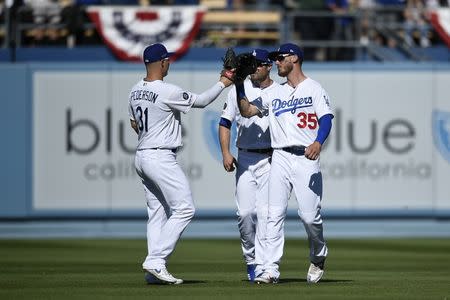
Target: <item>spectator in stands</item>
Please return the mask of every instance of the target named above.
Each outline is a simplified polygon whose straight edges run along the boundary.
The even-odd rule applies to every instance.
[[[419,40],[421,47],[429,47],[430,43],[428,36],[428,24],[426,20],[426,11],[425,6],[422,0],[408,0],[404,13],[405,22],[404,23],[405,37],[405,41],[408,46],[415,46],[414,38],[414,34],[417,30],[420,36]]]
[[[381,8],[377,13],[377,22],[381,24],[391,32],[399,27],[397,25],[401,25],[403,21],[403,11],[405,6],[406,0],[376,0],[377,5]],[[391,48],[395,48],[398,44],[394,34],[385,34],[383,35],[378,35],[376,39],[378,44],[382,45],[386,45]]]
[[[86,12],[86,7],[89,5],[99,5],[103,4],[103,0],[71,0],[66,2],[61,12],[61,17],[64,24],[66,25],[67,35],[66,39],[67,45],[70,49],[76,45],[85,44],[91,37],[95,35],[94,29],[90,28],[85,28],[85,24],[89,21]],[[95,38],[96,43],[100,42],[99,38]]]
[[[351,13],[349,1],[347,0],[326,0],[326,4],[329,10],[337,16],[334,19],[334,26],[331,37],[331,40],[337,41],[341,41],[352,42],[354,39],[354,18],[349,16],[343,16],[339,17],[339,15],[343,15]],[[330,59],[335,60],[353,60],[354,56],[354,48],[348,47],[341,47],[339,48],[332,48],[330,52]]]
[[[326,6],[323,1],[313,0],[292,0],[286,2],[286,9],[291,11],[296,10],[307,15],[300,15],[294,18],[293,30],[299,35],[299,39],[307,43],[311,41],[322,41],[324,42],[329,40],[332,27],[332,20],[328,17],[313,15],[319,13],[326,11]],[[317,46],[304,46],[305,50],[304,55],[305,55],[304,59],[312,61],[323,61],[327,59],[325,47]]]
[[[45,23],[56,24],[60,22],[60,17],[61,5],[59,1],[51,0],[26,0],[23,2],[31,8],[34,19],[35,24],[41,24]]]
[[[367,58],[368,54],[368,48],[371,43],[376,43],[377,35],[373,25],[376,14],[375,8],[376,4],[375,0],[354,0],[355,9],[359,12],[360,19],[359,22],[360,27],[359,30],[360,35],[359,38],[360,45],[362,46],[359,59],[363,59]]]
[[[401,12],[404,7],[406,3],[406,0],[377,0],[377,4],[380,6],[385,8],[385,11],[381,11],[382,16],[384,20],[382,21],[385,23],[391,23],[393,24],[398,22],[402,20],[402,16]]]
[[[0,20],[1,24],[5,24],[5,9],[6,9],[4,1],[0,1]],[[5,34],[6,33],[0,31],[0,45],[3,45],[5,41],[4,42]],[[8,44],[7,46],[9,46]]]
[[[360,15],[360,44],[366,48],[375,38],[376,34],[372,26],[373,20],[376,13],[374,9],[376,5],[375,0],[354,0],[355,8],[359,11]]]
[[[62,1],[52,0],[24,0],[24,4],[31,10],[33,21],[37,26],[27,32],[27,35],[31,36],[33,45],[38,45],[43,44],[48,45],[61,44],[60,35],[60,28],[56,25],[60,24],[61,20]]]

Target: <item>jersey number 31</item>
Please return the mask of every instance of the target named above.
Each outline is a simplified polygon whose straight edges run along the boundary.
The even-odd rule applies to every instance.
[[[140,106],[139,105],[136,109],[136,113],[138,114],[138,119],[139,131],[142,132],[145,128],[145,132],[149,131],[148,130],[148,108],[145,108],[144,112]]]

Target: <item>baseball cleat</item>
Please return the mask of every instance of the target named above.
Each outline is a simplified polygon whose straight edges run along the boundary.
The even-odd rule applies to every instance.
[[[172,284],[179,284],[183,283],[183,280],[181,279],[176,278],[168,272],[166,268],[163,268],[159,269],[148,269],[147,271],[157,279],[161,281],[161,283]]]
[[[249,281],[254,282],[255,278],[255,274],[256,266],[255,264],[250,264],[248,265],[247,266],[247,276]]]
[[[322,277],[324,273],[324,262],[317,264],[311,263],[307,274],[307,282],[310,283],[315,283],[319,282]]]
[[[163,282],[162,282],[157,278],[153,275],[147,271],[145,271],[145,276],[144,274],[145,281],[149,284],[163,284]]]
[[[269,273],[265,272],[263,273],[257,277],[256,277],[254,281],[259,284],[268,284],[272,283],[274,284],[278,283],[278,278],[274,277],[272,277]]]

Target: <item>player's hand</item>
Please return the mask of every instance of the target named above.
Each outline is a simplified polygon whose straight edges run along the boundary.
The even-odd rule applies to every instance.
[[[317,160],[320,154],[321,150],[321,144],[317,141],[314,142],[305,149],[305,157],[311,160]]]
[[[233,84],[235,76],[235,69],[230,69],[232,70],[227,69],[223,69],[220,74],[220,79],[219,81],[223,83],[225,86],[226,87],[231,86],[229,85]]]
[[[237,163],[235,158],[229,153],[225,153],[224,155],[223,153],[223,163],[224,169],[228,172],[232,172],[235,170],[235,166]]]

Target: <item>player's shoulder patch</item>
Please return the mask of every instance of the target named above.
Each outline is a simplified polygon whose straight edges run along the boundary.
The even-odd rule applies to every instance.
[[[183,92],[183,96],[182,94],[184,100],[188,100],[189,98],[189,94],[187,92]]]

